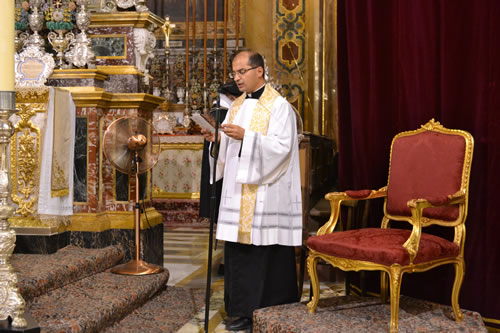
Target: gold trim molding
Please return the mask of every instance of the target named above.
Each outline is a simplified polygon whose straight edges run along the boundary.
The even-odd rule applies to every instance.
[[[134,212],[130,211],[107,211],[109,212],[97,213],[75,213],[71,218],[71,223],[68,227],[69,232],[70,231],[101,232],[111,229],[134,229],[135,222],[134,219]],[[144,212],[141,217],[140,229],[145,229],[163,223],[163,217],[155,208],[151,207],[146,209],[147,221]]]
[[[161,143],[160,146],[161,151],[168,150],[202,150],[204,145],[203,143]]]
[[[129,26],[137,28],[147,28],[153,25],[154,26],[159,27],[164,24],[164,19],[152,13],[148,12],[144,12],[140,13],[134,12],[121,11],[114,13],[92,13],[91,22],[89,28],[107,27],[120,27]]]
[[[123,65],[117,65],[113,66],[97,66],[97,70],[108,75],[134,75],[145,76],[145,74],[139,71],[135,66]],[[148,76],[152,79],[151,75]]]
[[[109,75],[138,75],[144,78],[145,74],[139,71],[135,66],[127,65],[117,65],[113,66],[99,66],[95,69],[56,69],[48,79],[91,79],[106,80]],[[152,76],[148,74],[151,80]]]
[[[166,192],[162,190],[158,187],[157,186],[153,186],[153,199],[200,199],[200,192]]]
[[[45,221],[37,216],[29,216],[25,217],[21,216],[15,216],[8,219],[10,224],[11,228],[15,230],[17,235],[40,235],[47,236],[57,234],[66,231],[66,227],[64,223],[70,218],[66,216],[55,216]]]
[[[99,69],[55,69],[49,79],[87,79],[106,80],[108,76],[105,72],[98,68]]]
[[[65,87],[63,88],[71,92],[76,107],[97,107],[109,109],[138,109],[153,112],[158,106],[164,102],[164,98],[144,93],[110,93],[101,88],[93,87]]]

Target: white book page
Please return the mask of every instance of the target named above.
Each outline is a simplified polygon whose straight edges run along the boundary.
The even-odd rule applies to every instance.
[[[215,132],[215,128],[204,118],[199,114],[197,113],[195,113],[191,115],[191,119],[197,123],[201,128],[207,130],[211,132]]]

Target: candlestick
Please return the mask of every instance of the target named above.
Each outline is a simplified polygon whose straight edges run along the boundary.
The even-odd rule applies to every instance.
[[[186,91],[188,87],[189,77],[189,0],[186,0],[186,8],[185,37],[185,79]],[[187,105],[187,100],[186,103]]]
[[[204,114],[208,114],[208,93],[206,83],[204,83],[203,88],[203,112]]]
[[[236,0],[236,51],[238,51],[239,47],[239,38],[240,20],[240,0]]]
[[[224,24],[223,41],[224,39],[223,46],[223,72],[222,83],[226,82],[227,72],[227,29],[228,9],[228,1],[224,0]]]
[[[192,47],[193,51],[195,50],[196,46],[196,0],[193,0],[192,3],[192,19],[193,17],[192,26],[192,32],[193,30],[192,37],[193,35],[192,43]],[[193,56],[194,58],[194,53]]]
[[[204,25],[203,48],[204,52],[203,65],[203,81],[204,87],[206,87],[207,75],[207,0],[204,0]]]
[[[165,70],[163,78],[163,85],[165,97],[168,103],[171,97],[170,84],[170,66],[169,62],[170,52],[169,38],[173,28],[176,26],[170,22],[170,17],[166,15],[165,22],[161,28],[164,34],[165,40]]]
[[[213,40],[214,38],[214,52],[217,48],[217,0],[214,0],[214,21],[213,25],[214,33]]]

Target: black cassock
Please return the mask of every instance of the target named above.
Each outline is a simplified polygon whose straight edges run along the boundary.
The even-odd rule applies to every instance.
[[[231,317],[245,317],[252,318],[253,311],[260,308],[276,305],[299,302],[295,258],[295,248],[291,246],[273,245],[259,246],[230,242],[226,241],[224,249],[224,264],[225,268],[224,285],[224,297],[226,313]]]

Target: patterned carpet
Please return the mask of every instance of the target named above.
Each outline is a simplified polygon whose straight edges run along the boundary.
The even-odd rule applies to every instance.
[[[122,260],[123,252],[120,248],[111,246],[103,249],[85,249],[69,246],[52,255],[28,255],[16,254],[12,256],[12,263],[18,274],[20,291],[26,301],[26,308],[44,332],[104,332],[109,333],[128,332],[176,332],[180,333],[203,332],[207,242],[208,234],[206,230],[195,230],[175,229],[165,234],[166,252],[165,266],[168,270],[160,274],[137,277],[112,274],[107,270]],[[321,284],[320,301],[316,314],[309,314],[305,306],[309,293],[306,282],[301,303],[278,306],[257,310],[254,314],[254,332],[388,332],[390,316],[389,304],[381,304],[378,298],[354,296],[344,296],[343,284]],[[464,310],[465,318],[463,322],[455,323],[450,307],[401,296],[399,332],[487,332],[479,314]],[[213,268],[209,332],[226,333],[224,322],[228,319],[224,311],[223,294],[223,280]],[[222,259],[220,247],[214,254],[214,269]],[[169,271],[175,272],[173,278],[169,279]]]
[[[126,333],[149,332],[163,332],[165,333],[176,332],[197,314],[202,308],[204,304],[205,291],[201,289],[177,288],[168,286],[166,290],[156,296],[143,306],[132,313],[121,321],[110,328],[102,331],[106,333]]]
[[[29,304],[34,298],[56,289],[60,288],[73,282],[91,276],[117,264],[123,259],[124,254],[121,248],[116,246],[111,246],[101,249],[84,249],[73,246],[68,246],[52,254],[47,255],[37,254],[14,254],[11,258],[11,263],[14,269],[17,273],[18,281],[17,285],[25,301]]]
[[[158,212],[162,214],[165,227],[207,227],[209,222],[208,219],[199,217],[199,200],[193,199],[158,199],[153,202],[153,205]]]
[[[297,303],[261,309],[254,312],[254,323],[253,332],[301,332],[305,333],[330,332],[368,332],[372,333],[389,331],[390,313],[390,305],[381,303],[379,298],[354,296],[345,296],[320,299],[316,314],[309,314],[304,303]],[[465,319],[461,322],[454,321],[451,307],[401,296],[399,315],[399,333],[428,332],[487,332],[480,315],[476,312],[464,311]]]

